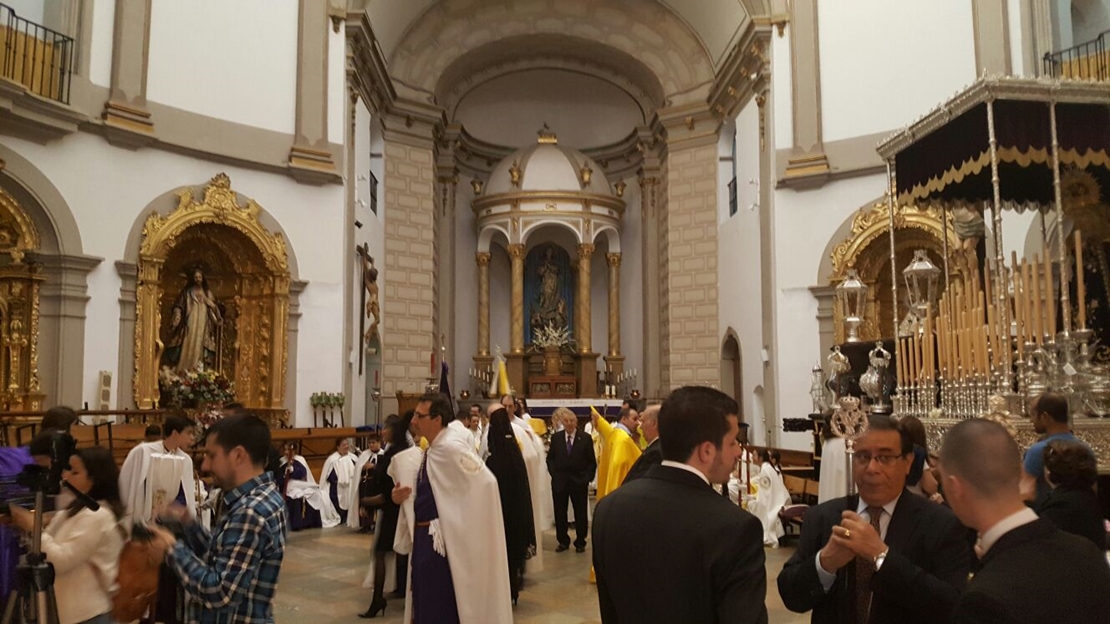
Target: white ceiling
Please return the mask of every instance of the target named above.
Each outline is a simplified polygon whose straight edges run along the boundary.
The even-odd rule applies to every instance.
[[[739,0],[658,0],[687,23],[706,48],[715,67],[722,61],[746,19],[746,14]],[[390,57],[412,23],[438,0],[366,0],[366,8],[372,25],[386,58]],[[476,4],[483,0],[474,0]]]

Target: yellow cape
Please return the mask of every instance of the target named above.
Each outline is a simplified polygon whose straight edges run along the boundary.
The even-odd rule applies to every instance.
[[[597,430],[605,441],[604,448],[598,464],[597,491],[597,497],[598,501],[619,487],[634,463],[641,456],[641,451],[637,443],[623,430],[615,427],[601,416],[597,420]]]

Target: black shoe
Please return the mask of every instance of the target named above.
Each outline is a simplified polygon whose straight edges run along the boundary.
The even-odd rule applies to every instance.
[[[567,550],[571,547],[567,544],[559,544],[556,549],[556,552],[562,552]]]
[[[576,553],[584,553],[587,547],[583,546],[576,546],[575,549]]]
[[[359,614],[358,617],[365,619],[374,618],[381,614],[384,618],[384,610],[386,606],[386,601],[383,599],[378,599],[373,601],[367,611]]]

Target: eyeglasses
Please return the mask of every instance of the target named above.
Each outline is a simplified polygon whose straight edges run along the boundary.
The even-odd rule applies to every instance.
[[[883,454],[873,455],[869,453],[860,453],[858,452],[853,455],[853,461],[856,466],[868,466],[874,460],[884,466],[890,466],[895,460],[900,459],[903,455],[891,454]]]
[[[418,411],[414,410],[414,416],[420,418],[425,418],[430,417],[430,413],[422,413]]]

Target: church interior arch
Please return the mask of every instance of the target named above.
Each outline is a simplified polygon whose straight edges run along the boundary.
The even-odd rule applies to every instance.
[[[736,400],[739,406],[740,413],[738,415],[741,422],[746,422],[743,407],[745,396],[743,389],[742,363],[741,350],[738,333],[730,326],[726,331],[726,335],[721,348],[721,390]]]

